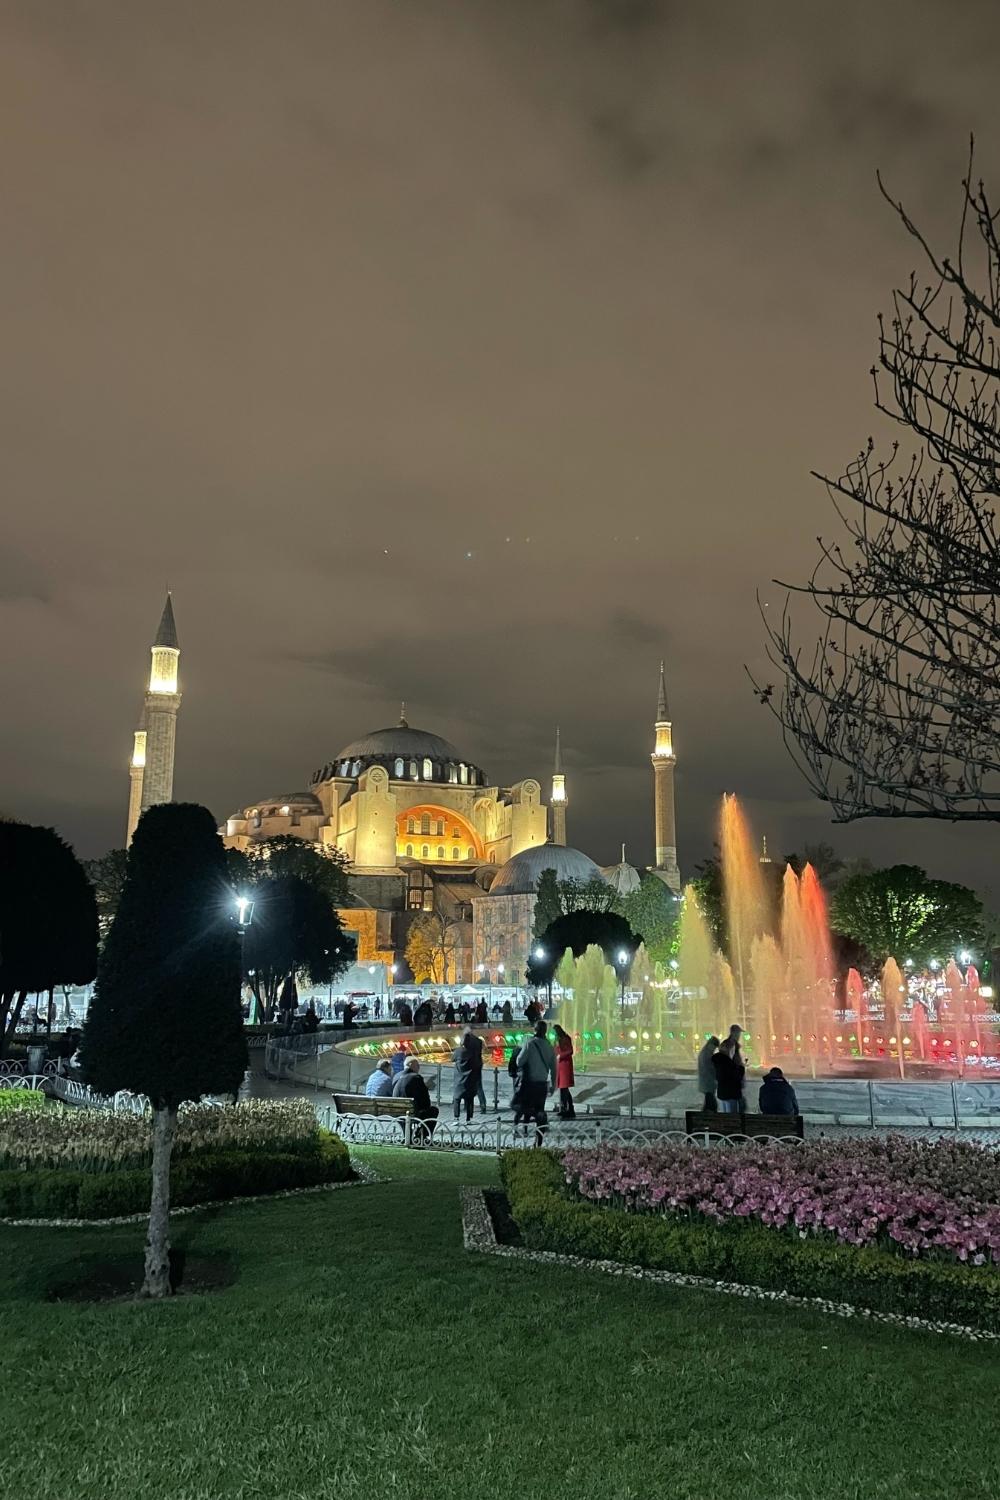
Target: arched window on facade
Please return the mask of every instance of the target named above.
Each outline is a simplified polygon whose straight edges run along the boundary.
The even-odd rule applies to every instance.
[[[437,819],[436,832],[439,837],[443,836],[444,832],[444,823],[442,819]]]
[[[396,778],[401,778],[404,774],[404,760],[400,757],[396,757],[394,764],[394,773]]]
[[[429,857],[429,849],[426,844],[422,846],[422,852],[421,857],[425,859]]]
[[[421,834],[430,834],[430,816],[426,813],[421,816],[421,825],[420,830]]]
[[[449,764],[448,769],[448,781],[453,784],[457,782],[457,767],[453,764]]]
[[[467,850],[467,859],[473,860],[475,856],[475,850],[470,846]]]
[[[459,856],[459,850],[457,847],[453,847],[451,851],[451,856],[453,860],[457,860]]]
[[[413,780],[418,779],[418,769],[416,760],[411,760],[409,764],[410,770],[410,776]]]
[[[429,780],[433,779],[433,771],[431,759],[425,757],[423,760],[423,777],[425,780]]]
[[[406,828],[407,834],[413,834],[415,831],[415,820],[412,818],[407,818]]]
[[[405,852],[408,857],[412,857],[413,853],[413,844],[407,844],[406,847]]]
[[[444,859],[445,855],[445,851],[443,846],[438,846],[437,853],[437,858],[440,860]]]
[[[467,784],[468,778],[468,768],[464,763],[460,763],[459,768],[459,779],[462,784]]]

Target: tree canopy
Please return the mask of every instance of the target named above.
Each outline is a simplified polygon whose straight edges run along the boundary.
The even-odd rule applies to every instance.
[[[657,875],[647,872],[642,877],[638,888],[621,898],[619,910],[633,932],[641,938],[652,963],[666,963],[676,952],[680,903],[677,898]]]
[[[541,873],[538,880],[532,932],[533,939],[538,940],[548,928],[565,910],[561,888],[555,870],[547,867]]]
[[[353,961],[356,949],[354,936],[346,931],[323,888],[298,875],[285,874],[261,879],[254,886],[254,914],[243,939],[243,973],[266,1020],[273,1018],[281,986],[287,978],[303,972],[315,986],[330,985]]]
[[[227,855],[231,883],[236,890],[251,890],[268,882],[288,876],[300,879],[317,891],[334,907],[344,907],[348,894],[348,861],[338,848],[323,853],[313,844],[292,835],[278,835],[255,844],[247,851],[228,850]]]
[[[128,851],[123,848],[109,850],[104,856],[83,862],[83,867],[89,881],[94,888],[96,898],[100,937],[103,941],[116,914],[124,886],[127,868]]]
[[[949,254],[934,249],[900,203],[882,191],[910,238],[922,266],[894,290],[890,316],[880,318],[875,407],[901,430],[901,439],[879,451],[871,438],[838,478],[820,474],[845,533],[843,540],[820,539],[820,556],[810,578],[788,588],[784,609],[764,614],[770,656],[782,687],[754,679],[759,698],[778,716],[786,745],[816,795],[831,804],[836,822],[875,816],[1000,821],[1000,543],[996,515],[1000,453],[1000,234],[997,216],[982,182],[973,180],[971,159],[963,185],[957,245]],[[813,643],[800,640],[796,601],[809,601],[818,616]]]
[[[601,948],[608,963],[615,964],[619,951],[627,951],[630,962],[641,940],[622,916],[612,911],[591,911],[579,909],[557,918],[541,936],[540,943],[545,957],[537,958],[533,948],[526,970],[528,982],[534,985],[549,983],[567,948],[578,958],[590,946]]]
[[[916,967],[924,967],[933,959],[943,962],[962,949],[977,950],[982,939],[983,909],[975,892],[961,885],[932,879],[918,866],[898,865],[888,868],[852,874],[842,881],[832,900],[830,915],[834,929],[861,944],[876,967],[891,955],[902,965],[911,959]]]
[[[447,923],[438,913],[424,913],[417,916],[410,925],[405,950],[405,957],[415,983],[429,982],[442,984],[454,980],[456,972],[458,934],[455,925]]]
[[[184,1100],[238,1089],[248,1063],[241,1015],[238,944],[223,850],[210,811],[195,804],[161,804],[149,809],[140,819],[129,851],[127,872],[118,909],[100,955],[96,991],[86,1019],[82,1048],[85,1077],[99,1091],[110,1095],[123,1088],[148,1096],[155,1108],[175,1109]]]
[[[0,821],[0,1056],[14,1032],[28,994],[46,992],[59,985],[86,984],[94,978],[97,966],[97,908],[93,889],[73,851],[53,829],[10,821]]]

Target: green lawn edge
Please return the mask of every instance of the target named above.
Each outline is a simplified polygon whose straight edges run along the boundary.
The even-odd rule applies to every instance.
[[[514,1218],[529,1248],[662,1270],[853,1305],[866,1310],[916,1317],[991,1332],[1000,1332],[1000,1275],[996,1270],[928,1260],[910,1260],[881,1248],[848,1246],[812,1237],[803,1239],[748,1222],[721,1225],[643,1214],[592,1204],[568,1196],[558,1155],[543,1151],[511,1151],[501,1157],[501,1178]]]

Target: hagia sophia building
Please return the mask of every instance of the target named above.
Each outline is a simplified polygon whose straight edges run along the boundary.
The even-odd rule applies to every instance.
[[[356,935],[359,963],[394,965],[397,980],[406,980],[405,948],[409,927],[419,913],[435,912],[449,925],[452,955],[447,981],[462,983],[522,974],[530,949],[537,882],[543,870],[554,869],[559,879],[607,879],[624,893],[639,886],[640,871],[625,862],[606,868],[567,843],[568,790],[557,729],[548,803],[543,800],[541,781],[529,776],[506,788],[491,783],[487,773],[441,736],[410,725],[404,704],[397,725],[375,730],[349,743],[311,775],[309,789],[262,797],[231,814],[219,830],[225,846],[243,849],[280,834],[298,837],[325,851],[339,849],[349,862],[350,905],[339,916]],[[147,806],[171,800],[177,719],[180,703],[178,636],[169,594],[151,650],[151,670],[131,759],[127,840]],[[674,809],[674,754],[663,667],[661,662],[652,751],[655,856],[650,868],[674,893],[679,891]]]

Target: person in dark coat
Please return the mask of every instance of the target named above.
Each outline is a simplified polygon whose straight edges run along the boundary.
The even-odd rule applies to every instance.
[[[772,1067],[765,1076],[760,1087],[758,1102],[761,1114],[772,1115],[795,1115],[799,1113],[796,1096],[792,1086],[778,1067]]]
[[[556,1064],[556,1086],[560,1094],[559,1114],[562,1119],[575,1119],[575,1110],[571,1091],[575,1084],[573,1057],[574,1050],[571,1036],[559,1025],[555,1024],[553,1028],[555,1036]]]
[[[714,1059],[720,1045],[718,1036],[710,1035],[697,1055],[697,1068],[698,1086],[703,1095],[703,1111],[715,1114],[718,1109],[716,1094],[716,1077],[714,1065]]]
[[[742,1091],[745,1068],[742,1062],[737,1060],[737,1046],[730,1035],[724,1040],[712,1059],[716,1080],[716,1094],[720,1113],[739,1113],[742,1105]]]
[[[405,1001],[399,1005],[399,1021],[402,1026],[409,1027],[413,1025],[413,1012],[411,1006]]]
[[[443,1020],[445,1025],[456,1025],[456,1012],[453,1004],[450,1000],[445,1008]]]
[[[473,1018],[476,1024],[484,1025],[488,1023],[488,1011],[486,1001],[480,998],[476,1006]]]
[[[430,1001],[424,1000],[417,1008],[413,1016],[413,1023],[416,1029],[429,1030],[433,1022],[433,1009]]]
[[[501,1012],[501,1017],[502,1021],[505,1025],[509,1025],[513,1024],[513,1013],[511,1005],[509,1001],[504,1001]]]
[[[470,1028],[466,1026],[459,1046],[453,1055],[454,1082],[453,1105],[454,1120],[459,1120],[460,1108],[464,1104],[466,1121],[471,1123],[474,1113],[474,1102],[482,1087],[483,1055],[483,1042]]]

